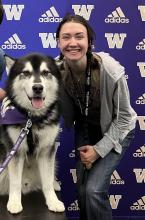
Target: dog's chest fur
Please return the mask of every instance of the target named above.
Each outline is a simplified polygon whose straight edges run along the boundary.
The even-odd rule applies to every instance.
[[[28,153],[28,154],[35,153],[36,155],[39,154],[44,151],[47,153],[47,152],[51,152],[52,148],[53,150],[54,144],[55,138],[56,138],[59,131],[59,125],[57,124],[46,125],[41,127],[39,124],[32,124],[32,126],[28,135],[24,141],[23,142],[21,147],[20,145],[21,150]],[[8,126],[7,130],[12,142],[15,143],[18,137],[22,127]]]

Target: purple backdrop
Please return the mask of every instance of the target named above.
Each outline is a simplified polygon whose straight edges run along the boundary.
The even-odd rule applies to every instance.
[[[55,36],[56,29],[63,16],[68,12],[82,15],[88,20],[95,30],[97,37],[95,44],[95,51],[105,51],[109,53],[123,64],[126,69],[126,77],[128,81],[131,97],[131,102],[138,115],[138,119],[135,139],[123,159],[120,165],[113,174],[111,180],[110,197],[110,201],[113,211],[113,215],[118,219],[131,219],[131,217],[136,216],[136,219],[145,218],[145,143],[144,139],[145,121],[144,111],[145,97],[145,48],[145,0],[134,1],[118,0],[69,0],[62,0],[60,5],[60,1],[54,0],[29,1],[25,0],[3,0],[5,15],[3,24],[0,27],[0,45],[6,53],[12,56],[17,57],[24,55],[30,52],[42,52],[56,57],[59,52],[56,41]],[[63,120],[61,124],[60,142],[58,142],[59,147],[57,156],[58,162],[58,179],[61,183],[62,189],[62,198],[65,203],[68,216],[78,216],[78,205],[76,195],[76,188],[75,184],[76,180],[73,138],[73,130],[66,130],[63,125]]]

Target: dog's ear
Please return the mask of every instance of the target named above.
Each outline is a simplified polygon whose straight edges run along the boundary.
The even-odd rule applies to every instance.
[[[5,56],[6,66],[6,71],[9,76],[9,74],[10,70],[14,64],[16,60],[16,59],[13,58],[7,55],[3,55]]]

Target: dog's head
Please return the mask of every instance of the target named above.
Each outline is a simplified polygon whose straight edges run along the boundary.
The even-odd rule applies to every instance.
[[[57,101],[58,97],[60,81],[61,81],[61,76],[53,58],[49,56],[42,55],[42,54],[33,53],[26,56],[16,59],[12,58],[8,56],[5,56],[6,60],[6,66],[8,74],[8,80],[6,89],[8,97],[11,99],[14,104],[24,110],[29,111],[34,115],[39,116],[45,114],[48,109],[51,105]]]

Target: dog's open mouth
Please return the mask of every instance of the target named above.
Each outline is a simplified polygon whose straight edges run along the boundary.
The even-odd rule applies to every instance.
[[[31,101],[33,108],[37,109],[41,109],[44,105],[44,98],[38,97],[33,97],[31,100]]]

